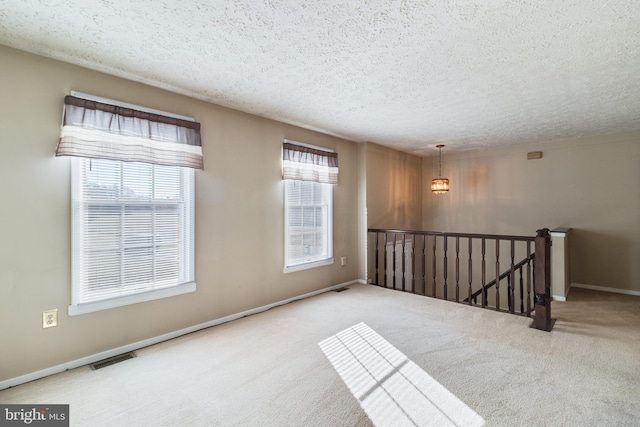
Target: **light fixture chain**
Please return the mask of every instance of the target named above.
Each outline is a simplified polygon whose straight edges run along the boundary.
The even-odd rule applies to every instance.
[[[442,170],[441,165],[442,161],[441,156],[441,149],[445,146],[442,144],[435,146],[439,149],[438,168],[439,173],[438,178],[433,179],[431,185],[431,189],[434,194],[441,194],[449,192],[449,180],[442,177]]]

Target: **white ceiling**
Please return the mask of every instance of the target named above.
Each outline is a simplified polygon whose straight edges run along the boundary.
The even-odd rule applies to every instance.
[[[434,154],[434,145],[442,143],[453,150],[635,130],[640,129],[640,0],[459,0],[101,0],[1,0],[0,5],[0,44],[6,45],[149,84],[239,110],[358,141],[371,141],[420,155]]]

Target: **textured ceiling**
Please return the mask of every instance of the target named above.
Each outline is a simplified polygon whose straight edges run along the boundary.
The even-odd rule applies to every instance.
[[[433,154],[435,144],[444,143],[452,150],[636,130],[640,129],[640,0],[530,0],[413,1],[405,0],[186,0],[1,0],[0,5],[0,44],[6,45],[175,91],[228,107],[358,141],[371,141],[420,155]]]

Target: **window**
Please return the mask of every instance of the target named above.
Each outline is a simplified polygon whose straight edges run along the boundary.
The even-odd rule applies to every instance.
[[[73,93],[65,98],[63,126],[55,156],[72,156],[72,299],[68,314],[75,315],[194,291],[194,169],[203,169],[199,124],[191,119],[82,94]]]
[[[74,158],[72,163],[73,207],[72,231],[73,263],[73,284],[72,307],[100,301],[110,301],[107,306],[121,305],[141,300],[140,296],[131,299],[132,295],[144,294],[142,300],[193,290],[193,205],[194,169],[101,159]],[[187,289],[166,290],[185,284]],[[153,291],[162,291],[158,295],[154,296]],[[103,308],[104,303],[96,306]]]
[[[285,194],[285,273],[333,263],[332,232],[332,211],[333,185],[337,184],[338,174],[338,162],[337,153],[324,149],[286,140],[283,146],[283,174]]]
[[[290,180],[285,180],[285,271],[293,271],[304,268],[332,263],[332,185],[310,181]]]

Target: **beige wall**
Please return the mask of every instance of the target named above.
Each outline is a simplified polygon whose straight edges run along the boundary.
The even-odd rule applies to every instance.
[[[532,235],[540,228],[571,227],[570,252],[571,281],[575,283],[640,291],[640,132],[632,133],[531,144],[510,148],[476,150],[455,154],[443,153],[442,163],[443,175],[450,179],[451,189],[447,195],[432,195],[426,183],[437,174],[437,157],[423,159],[423,230]],[[527,160],[528,151],[543,151],[543,158],[539,160]]]
[[[358,278],[358,177],[357,144],[242,113],[132,82],[0,46],[0,148],[0,179],[2,239],[0,252],[0,381],[271,303]],[[55,158],[54,152],[60,128],[63,99],[70,89],[196,118],[202,125],[205,171],[196,171],[196,293],[70,317],[66,313],[70,300],[71,275],[70,242],[70,166],[68,158]],[[335,149],[339,154],[340,178],[334,192],[334,257],[338,260],[333,265],[283,275],[283,187],[280,175],[280,149],[284,138]],[[59,326],[44,331],[41,326],[42,310],[59,309]],[[348,256],[348,266],[340,267],[340,256]]]
[[[368,228],[394,228],[414,230],[420,229],[422,224],[422,173],[421,169],[422,159],[416,156],[400,152],[372,143],[367,143],[366,156],[366,190],[367,218]]]

